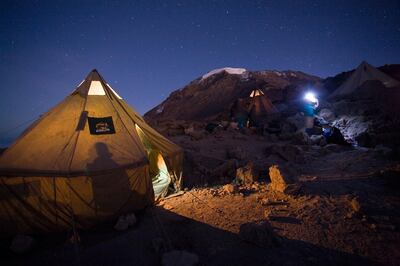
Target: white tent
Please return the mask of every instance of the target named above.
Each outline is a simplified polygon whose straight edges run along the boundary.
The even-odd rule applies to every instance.
[[[400,82],[392,78],[386,74],[364,61],[363,61],[346,81],[333,92],[329,97],[331,98],[345,95],[353,93],[353,92],[367,81],[373,80],[377,80],[381,82],[384,86],[389,88],[399,86]]]

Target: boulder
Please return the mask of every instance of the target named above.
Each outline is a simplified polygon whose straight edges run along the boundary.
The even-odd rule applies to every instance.
[[[271,247],[279,245],[279,238],[273,230],[272,226],[266,221],[260,222],[254,222],[246,223],[241,225],[239,231],[239,237],[243,240],[254,244],[261,247]]]
[[[329,122],[333,122],[336,118],[336,117],[333,111],[329,109],[325,108],[323,109],[321,109],[320,113],[319,111],[319,116],[323,118],[325,120]]]
[[[320,143],[324,138],[325,140],[324,136],[320,135],[311,135],[310,137],[310,141],[312,145],[320,145]]]
[[[272,165],[269,169],[269,176],[271,181],[270,185],[270,189],[274,191],[276,191],[288,194],[292,194],[297,193],[300,188],[300,186],[297,182],[296,174],[295,170],[289,165],[287,164],[284,166]]]
[[[259,175],[258,171],[255,168],[253,163],[251,162],[250,162],[243,167],[236,169],[236,179],[239,183],[244,184],[252,183],[258,181]]]
[[[34,244],[34,239],[31,237],[27,235],[19,234],[20,235],[16,235],[13,239],[10,248],[14,253],[21,254],[25,253],[32,249],[32,248]]]
[[[374,135],[367,132],[362,132],[362,133],[356,136],[355,139],[358,145],[363,147],[367,147],[370,148],[375,147],[376,143],[375,142]]]
[[[355,140],[357,136],[361,135],[365,132],[369,132],[371,127],[371,121],[365,121],[366,118],[361,116],[343,116],[332,123],[334,127],[338,128],[343,135],[346,140],[350,139],[351,140]]]
[[[361,209],[361,207],[359,201],[357,197],[356,197],[352,199],[350,203],[350,205],[352,209],[355,213],[359,213]]]
[[[166,266],[193,266],[198,264],[199,263],[199,259],[197,255],[184,250],[174,250],[163,254],[162,259],[161,265]]]
[[[232,184],[227,184],[222,187],[223,192],[226,192],[228,194],[233,194],[238,192],[238,190],[237,186],[235,186]]]

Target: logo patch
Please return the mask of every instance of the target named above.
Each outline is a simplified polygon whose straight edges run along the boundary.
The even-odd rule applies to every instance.
[[[110,134],[114,134],[115,130],[113,122],[111,115],[110,117],[96,118],[92,117],[88,117],[88,121],[90,132],[90,134],[95,135]]]

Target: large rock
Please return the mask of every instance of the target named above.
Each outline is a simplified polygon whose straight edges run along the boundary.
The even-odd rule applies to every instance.
[[[336,117],[333,111],[329,109],[325,108],[323,109],[321,109],[320,113],[319,111],[319,116],[323,118],[325,120],[329,122],[333,122],[336,118]]]
[[[261,247],[271,247],[275,246],[279,244],[279,239],[275,232],[274,233],[272,226],[266,221],[261,222],[247,223],[240,225],[239,235],[242,240],[255,244]]]
[[[284,166],[272,165],[269,169],[269,176],[271,180],[270,187],[270,189],[276,191],[289,194],[293,194],[299,191],[301,185],[297,183],[296,171],[289,165],[287,164]]]
[[[238,192],[238,187],[232,184],[227,184],[222,187],[222,191],[228,194],[233,194]]]
[[[198,264],[199,263],[199,259],[197,255],[193,253],[188,252],[184,250],[174,250],[163,254],[162,259],[162,263],[160,263],[164,266],[193,266]]]
[[[370,148],[375,147],[376,143],[374,136],[374,135],[367,132],[362,132],[362,133],[356,136],[355,139],[355,140],[359,146],[366,147]]]
[[[357,213],[360,212],[361,208],[359,201],[360,200],[356,197],[354,198],[350,201],[350,205],[353,211]]]
[[[13,239],[10,248],[14,253],[21,254],[25,253],[32,249],[32,248],[34,244],[34,239],[31,237],[26,235],[18,234],[20,235],[16,235]]]
[[[258,171],[255,168],[253,163],[251,162],[250,162],[243,167],[236,169],[236,179],[239,183],[246,184],[252,183],[258,181],[259,175]]]
[[[370,131],[371,129],[371,121],[367,121],[365,117],[359,116],[343,116],[333,122],[333,126],[338,128],[343,135],[346,140],[355,140],[357,136],[358,136],[365,133]]]
[[[319,135],[311,135],[310,138],[311,144],[314,145],[320,145],[321,141],[326,138],[323,137],[325,136]]]

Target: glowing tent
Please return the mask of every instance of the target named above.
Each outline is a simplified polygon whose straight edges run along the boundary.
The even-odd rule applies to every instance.
[[[389,88],[399,86],[400,82],[392,78],[386,74],[364,61],[363,61],[345,82],[334,91],[329,97],[330,98],[347,95],[352,93],[356,91],[356,89],[363,85],[367,81],[377,80],[381,82],[385,87]]]
[[[273,113],[274,113],[278,112],[272,103],[264,93],[259,89],[254,89],[250,94],[250,103],[249,120],[250,126],[257,126],[261,124],[268,116],[269,115]]]
[[[48,232],[66,230],[74,225],[79,228],[87,228],[102,221],[114,218],[123,213],[143,208],[153,203],[155,196],[164,194],[171,180],[171,176],[180,178],[182,170],[182,149],[158,133],[147,124],[140,115],[127,104],[94,69],[70,95],[32,124],[0,158],[0,230],[4,235],[19,232]]]

